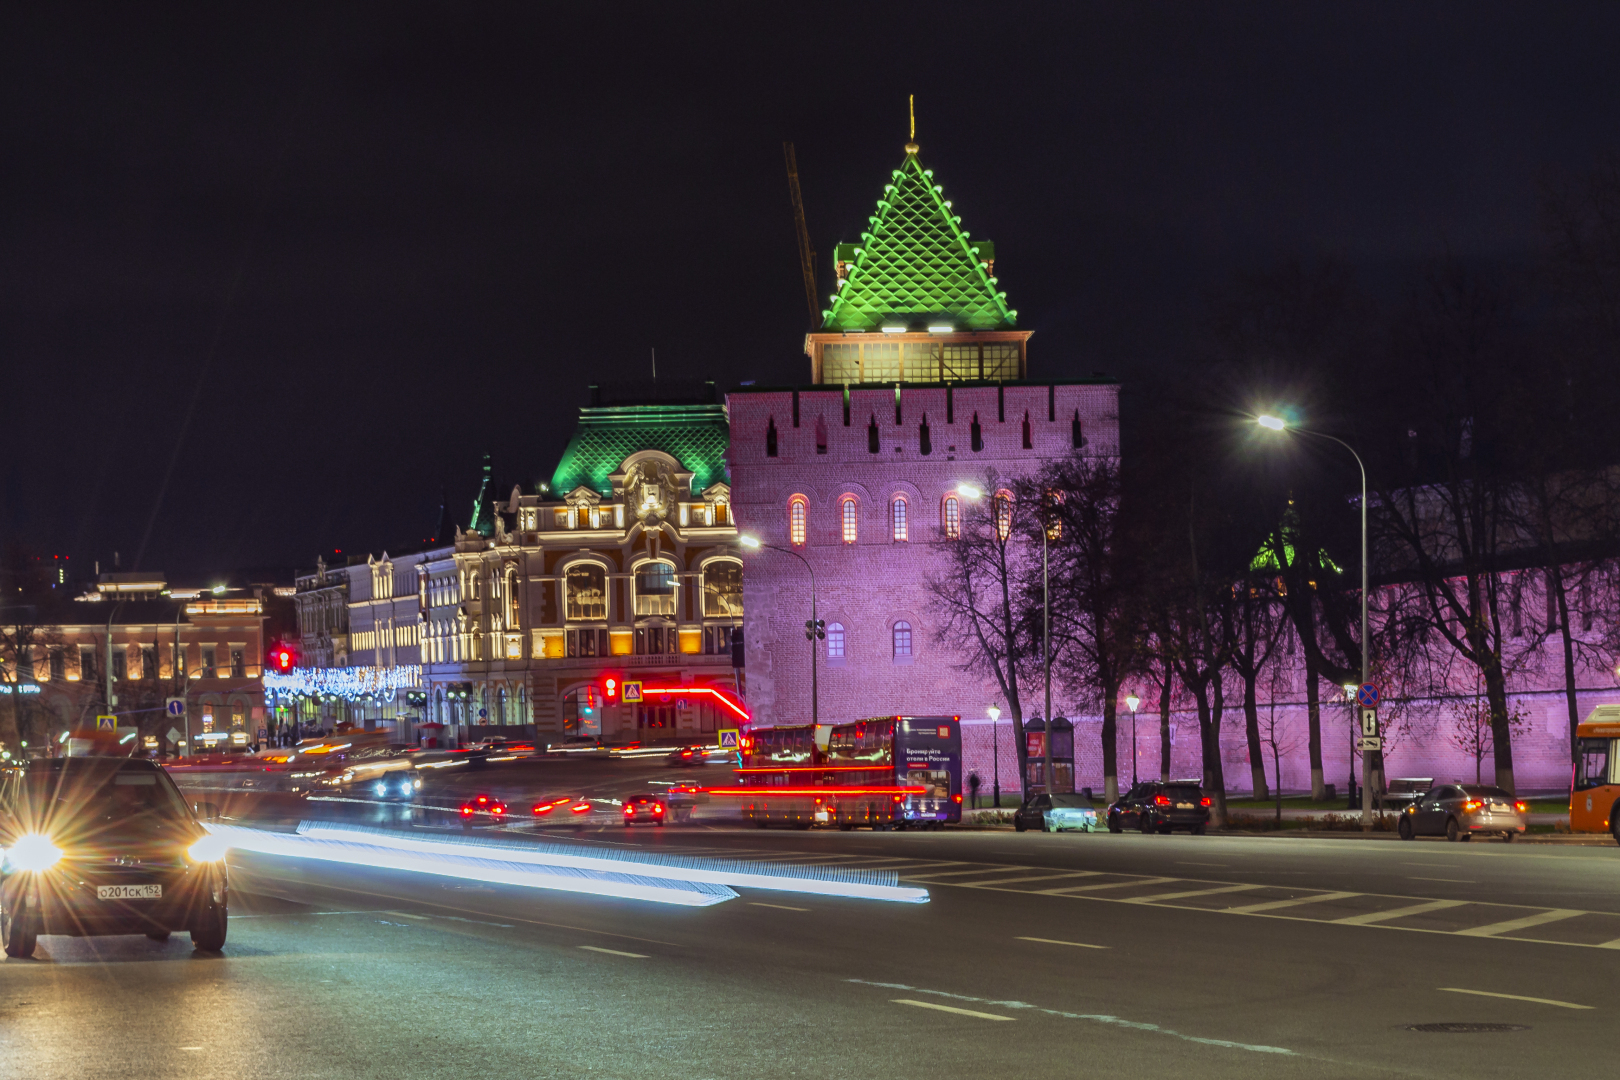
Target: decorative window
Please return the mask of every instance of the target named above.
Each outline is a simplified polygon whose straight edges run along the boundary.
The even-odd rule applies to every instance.
[[[520,608],[519,593],[515,569],[508,569],[506,577],[506,596],[508,607],[507,628],[516,630],[520,625]]]
[[[895,623],[893,627],[893,654],[895,658],[909,658],[913,655],[912,638],[912,626],[907,622],[902,620]]]
[[[907,510],[907,501],[902,497],[896,497],[891,504],[892,538],[895,542],[906,542],[909,538]]]
[[[858,508],[856,500],[852,497],[845,497],[841,502],[842,539],[845,544],[853,544],[857,542],[858,536]]]
[[[704,617],[740,618],[743,612],[742,565],[729,559],[707,563],[703,569]]]
[[[674,565],[664,562],[646,562],[637,567],[634,574],[635,592],[635,612],[636,616],[674,615],[676,608],[676,578]]]
[[[725,525],[729,524],[728,508],[728,502],[721,500],[715,503],[713,509],[713,524],[720,525]]]
[[[837,622],[831,622],[826,625],[826,645],[828,660],[842,660],[845,656],[846,635],[844,626]]]
[[[789,529],[790,541],[793,546],[805,546],[807,529],[806,530],[807,501],[801,496],[797,496],[790,500],[789,509]]]
[[[1004,542],[1009,538],[1012,526],[1013,498],[1011,491],[1003,489],[997,491],[993,498],[996,529],[999,538]]]
[[[956,539],[960,537],[961,526],[960,503],[956,495],[948,495],[945,499],[943,505],[943,527],[946,538],[951,539]]]
[[[605,620],[607,616],[606,607],[606,573],[602,566],[592,563],[578,563],[568,567],[565,573],[566,605],[566,618],[570,620]]]

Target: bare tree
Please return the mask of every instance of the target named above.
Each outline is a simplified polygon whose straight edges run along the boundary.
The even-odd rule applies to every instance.
[[[1020,669],[1030,661],[1028,639],[1015,606],[1024,570],[1020,527],[1027,512],[1021,501],[1001,494],[1005,488],[993,474],[982,484],[987,497],[976,502],[965,499],[957,537],[946,536],[936,543],[940,567],[925,582],[934,616],[934,640],[966,658],[958,670],[988,674],[996,680],[1018,735],[1015,740],[1021,783],[1027,784],[1027,751],[1023,731],[1024,710],[1019,681]]]
[[[1228,610],[1232,623],[1230,634],[1233,643],[1230,665],[1243,684],[1243,702],[1253,798],[1260,800],[1268,798],[1256,684],[1271,660],[1286,623],[1272,581],[1267,579],[1263,566],[1257,566],[1246,579],[1234,586],[1234,602]]]

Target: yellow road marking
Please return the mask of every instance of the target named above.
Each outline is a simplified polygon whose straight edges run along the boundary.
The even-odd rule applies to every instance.
[[[650,958],[645,954],[639,954],[630,952],[585,945],[582,945],[577,948],[588,951],[631,958]]]
[[[1015,939],[1040,943],[1054,944],[1077,947],[1097,949],[1109,949],[1109,946],[1073,942],[1054,939],[1049,939],[1037,937],[1020,936]]]
[[[750,902],[750,906],[754,906],[799,912],[808,912],[813,909],[760,902]]]
[[[1537,914],[1455,932],[1460,936],[1470,936],[1487,937],[1537,926],[1578,916],[1585,912],[1569,909],[1552,909]]]
[[[1224,909],[1224,913],[1233,914],[1255,914],[1290,907],[1358,896],[1363,894],[1352,892],[1326,892],[1316,895],[1292,899],[1272,901]]]
[[[1332,924],[1347,925],[1365,925],[1464,905],[1470,902],[1457,900],[1436,900],[1395,909],[1370,913],[1331,920]]]
[[[1436,988],[1444,992],[1453,992],[1481,996],[1531,1002],[1579,1010],[1590,1010],[1596,1007],[1550,999],[1461,988]]]
[[[912,999],[890,999],[895,1003],[983,1019],[999,1021],[1013,1021],[1013,1017],[987,1013]]]

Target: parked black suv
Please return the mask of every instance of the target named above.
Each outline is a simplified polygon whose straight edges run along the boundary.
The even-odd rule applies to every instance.
[[[1210,815],[1210,799],[1203,796],[1200,784],[1195,781],[1154,782],[1136,784],[1107,810],[1107,825],[1110,832],[1118,833],[1127,828],[1135,828],[1144,833],[1154,832],[1169,833],[1175,829],[1184,828],[1196,836],[1205,832]]]

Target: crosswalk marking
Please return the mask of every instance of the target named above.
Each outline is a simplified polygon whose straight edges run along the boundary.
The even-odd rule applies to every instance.
[[[1456,932],[1462,936],[1490,937],[1514,931],[1533,927],[1578,916],[1585,913],[1578,910],[1562,909],[1552,909],[1541,913],[1464,930]]]
[[[1061,887],[1053,889],[1039,890],[1044,895],[1057,895],[1064,896],[1079,893],[1086,893],[1117,888],[1163,884],[1184,880],[1170,877],[1149,877],[1132,880],[1079,886]]]
[[[927,879],[931,879],[978,874],[1012,871],[1032,870],[1038,868],[1022,866],[988,866],[978,868],[944,872],[931,872],[923,876]]]
[[[1056,880],[1067,878],[1098,876],[1098,872],[1088,871],[1076,871],[1061,873],[1051,873],[1010,878],[1003,878],[986,881],[967,882],[962,884],[968,887],[981,888],[987,887],[991,888],[1023,883]]]
[[[1434,900],[1400,908],[1345,917],[1329,921],[1335,924],[1344,925],[1365,925],[1466,905],[1469,901],[1453,900]]]
[[[1237,884],[1231,885],[1127,898],[1124,902],[1142,904],[1193,897],[1254,890],[1265,886],[1253,884]]]
[[[1007,1016],[948,1006],[930,1002],[908,999],[890,999],[894,1003],[982,1019],[998,1021],[1011,1021],[1016,1018]]]
[[[1291,899],[1264,902],[1243,906],[1224,909],[1225,914],[1255,914],[1297,906],[1360,896],[1365,894],[1353,892],[1324,892],[1316,895]]]

